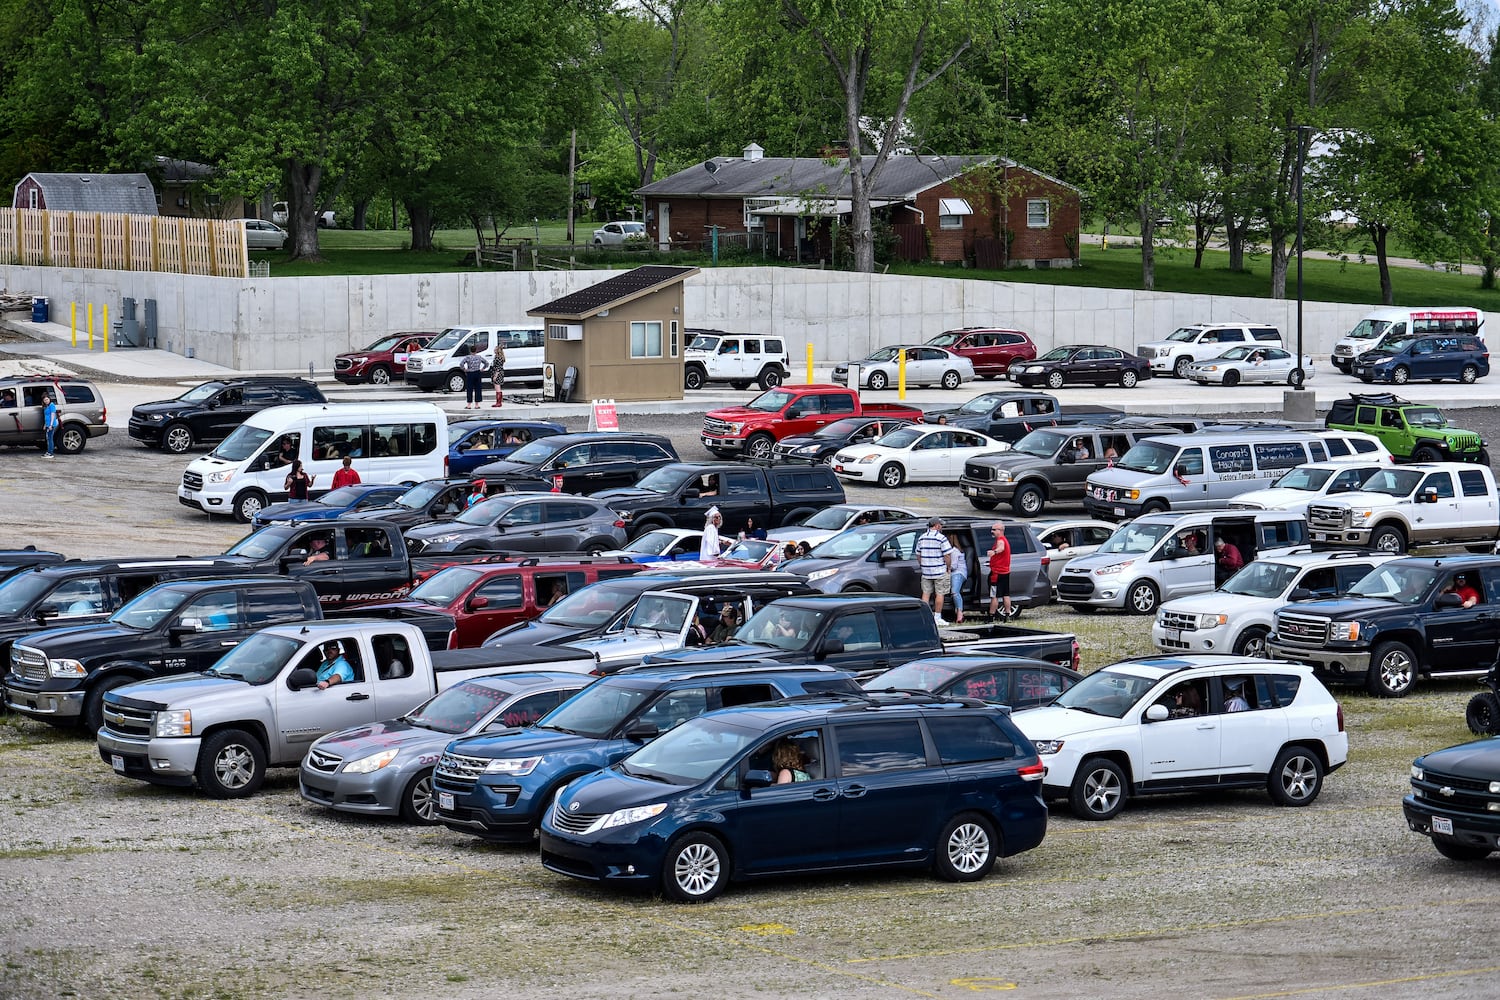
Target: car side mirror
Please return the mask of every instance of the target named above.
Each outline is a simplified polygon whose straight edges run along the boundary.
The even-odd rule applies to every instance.
[[[1463,599],[1457,593],[1443,593],[1438,596],[1434,603],[1435,609],[1448,609],[1461,608],[1463,605]]]
[[[1181,479],[1185,479],[1189,474],[1184,465],[1179,465],[1174,468],[1174,475]]]
[[[488,598],[483,596],[475,596],[470,598],[467,604],[467,609],[471,611],[480,610],[486,608],[489,604]]]
[[[701,495],[701,491],[696,488],[690,488],[684,490],[682,494],[682,499],[686,500],[693,499],[698,499]]]
[[[455,446],[455,450],[461,452],[469,451],[472,446],[471,442],[465,441],[459,443]]]
[[[747,771],[742,782],[742,786],[745,790],[772,786],[775,782],[771,771],[763,769],[752,769]]]
[[[820,655],[824,656],[845,653],[845,646],[842,640],[837,638],[830,638],[824,641],[820,649]]]
[[[1435,504],[1438,500],[1437,490],[1434,488],[1429,488],[1421,493],[1418,500],[1423,503],[1430,503]]]
[[[660,735],[660,730],[655,724],[647,722],[636,722],[624,734],[626,739],[632,742],[643,743],[651,741]]]
[[[1312,590],[1302,587],[1294,589],[1288,596],[1290,601],[1294,602],[1314,599],[1318,596]]]
[[[882,549],[878,555],[878,561],[882,563],[898,561],[900,558],[900,553],[889,549]]]
[[[794,407],[788,409],[785,413],[785,419],[794,419],[802,417],[804,414],[804,410]]]
[[[1149,722],[1158,722],[1165,721],[1171,716],[1166,706],[1159,704],[1154,704],[1148,707],[1144,715],[1144,721]]]
[[[288,687],[293,691],[316,687],[317,681],[316,671],[310,667],[298,667],[292,671],[288,678]]]
[[[195,618],[184,618],[169,627],[168,632],[170,638],[174,640],[203,631],[203,624],[201,619]]]

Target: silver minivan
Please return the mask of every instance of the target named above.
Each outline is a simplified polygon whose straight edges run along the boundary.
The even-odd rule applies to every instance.
[[[1057,600],[1083,612],[1103,608],[1122,608],[1134,614],[1152,615],[1163,600],[1211,591],[1233,572],[1220,564],[1215,545],[1220,540],[1235,548],[1244,564],[1265,553],[1281,551],[1307,543],[1307,527],[1302,515],[1283,511],[1214,511],[1146,514],[1121,527],[1092,554],[1070,560],[1057,579]]]

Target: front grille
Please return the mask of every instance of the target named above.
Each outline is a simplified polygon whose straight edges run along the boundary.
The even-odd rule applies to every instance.
[[[993,480],[994,476],[994,470],[984,466],[970,463],[966,463],[964,469],[963,477],[980,482],[988,482]]]
[[[1451,433],[1449,437],[1450,447],[1456,452],[1478,451],[1482,445],[1482,440],[1477,434],[1461,433]]]
[[[1321,647],[1326,645],[1330,620],[1322,617],[1295,613],[1278,613],[1276,620],[1276,633],[1280,639],[1290,645],[1310,647]]]
[[[104,722],[103,729],[110,734],[127,739],[150,739],[154,732],[154,712],[148,709],[127,706],[106,698],[102,714]]]
[[[563,796],[558,796],[554,804],[552,816],[553,824],[560,830],[567,833],[580,834],[584,832],[601,818],[603,814],[572,812],[566,810],[563,803]]]
[[[47,677],[47,663],[45,655],[32,648],[17,644],[12,647],[11,656],[11,671],[24,679],[35,681],[45,681]]]
[[[423,362],[420,358],[408,357],[406,364],[406,371],[409,373],[417,373],[423,371]]]
[[[1172,611],[1163,611],[1161,617],[1161,625],[1165,628],[1178,629],[1184,631],[1196,631],[1198,615]]]
[[[189,471],[184,473],[182,481],[183,485],[187,490],[195,492],[203,489],[203,478],[201,474]]]
[[[1079,598],[1086,598],[1092,595],[1095,589],[1092,579],[1085,573],[1070,575],[1065,573],[1058,581],[1057,588],[1059,597],[1065,600]]]
[[[347,370],[353,367],[351,360],[346,358],[335,358],[335,370],[338,371]]]
[[[1346,524],[1345,520],[1346,510],[1341,507],[1313,504],[1308,506],[1307,519],[1310,528],[1328,530],[1335,530],[1344,528]]]
[[[1098,501],[1113,502],[1118,499],[1118,490],[1114,488],[1110,488],[1101,486],[1089,486],[1086,491],[1087,495]]]
[[[730,426],[728,422],[715,418],[705,418],[703,426],[704,432],[717,435],[728,435]]]
[[[1157,349],[1149,346],[1144,346],[1139,349],[1141,357],[1148,360],[1157,357]]]
[[[1489,811],[1489,804],[1500,800],[1500,796],[1488,791],[1489,781],[1484,780],[1440,774],[1424,767],[1424,777],[1421,781],[1413,779],[1411,783],[1415,796],[1430,803],[1441,804],[1444,808],[1475,814],[1480,814],[1492,819],[1496,814]]]
[[[434,772],[436,778],[448,784],[466,787],[472,787],[483,773],[490,762],[488,758],[474,757],[445,752],[440,759]]]
[[[1334,352],[1334,357],[1353,357],[1354,353],[1352,346],[1344,345],[1336,345]]]
[[[319,749],[314,749],[309,752],[306,763],[310,769],[323,773],[331,774],[335,773],[342,762],[342,757],[327,752]]]

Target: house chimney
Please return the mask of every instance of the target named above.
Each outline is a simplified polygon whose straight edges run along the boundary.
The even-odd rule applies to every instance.
[[[743,160],[749,162],[760,161],[763,157],[764,149],[753,141],[743,148]]]

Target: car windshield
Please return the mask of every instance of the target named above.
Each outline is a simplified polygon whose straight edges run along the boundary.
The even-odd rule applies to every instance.
[[[1377,337],[1392,325],[1389,321],[1381,320],[1363,319],[1347,334],[1348,339],[1367,340]]]
[[[907,448],[917,441],[926,436],[928,429],[913,427],[903,427],[892,431],[878,438],[872,443],[876,446],[897,449]]]
[[[1407,349],[1415,337],[1403,334],[1390,334],[1378,341],[1375,349],[1398,353]]]
[[[772,413],[779,412],[789,404],[795,397],[794,393],[778,389],[765,391],[747,404],[746,408],[754,411]]]
[[[845,526],[854,515],[856,509],[840,505],[836,505],[822,509],[801,523],[800,527],[824,530],[838,530]]]
[[[412,726],[452,735],[463,734],[475,726],[506,699],[510,694],[470,681],[464,681],[438,694],[399,720]]]
[[[886,347],[877,350],[868,355],[863,361],[870,362],[880,362],[889,361],[895,359],[898,348],[892,347]]]
[[[429,350],[440,351],[449,350],[457,346],[471,331],[467,328],[451,328],[446,330],[437,338],[426,346]]]
[[[40,573],[32,572],[14,576],[0,584],[0,616],[9,617],[19,616],[34,602],[53,588],[54,578]]]
[[[111,622],[135,629],[146,630],[152,628],[177,610],[187,598],[181,590],[168,586],[149,589],[116,611],[110,618]]]
[[[1441,411],[1434,407],[1408,407],[1403,412],[1408,426],[1415,428],[1441,428],[1449,426]]]
[[[674,493],[689,480],[694,478],[699,474],[691,468],[665,466],[648,474],[636,483],[636,487],[647,491],[665,495]]]
[[[1172,531],[1172,527],[1169,523],[1150,522],[1126,524],[1115,531],[1106,542],[1096,550],[1096,554],[1128,554],[1137,555],[1152,551],[1160,540]]]
[[[988,415],[997,403],[997,397],[992,394],[987,394],[974,397],[957,409],[956,414]]]
[[[211,381],[190,389],[179,396],[178,400],[185,402],[203,402],[224,388],[226,383],[219,381]]]
[[[1408,496],[1415,490],[1425,474],[1414,470],[1402,470],[1386,469],[1378,472],[1367,480],[1361,487],[1361,491],[1379,493],[1399,497]]]
[[[456,523],[471,525],[492,525],[508,513],[516,505],[504,497],[493,497],[469,507],[452,520]]]
[[[412,590],[408,596],[409,600],[419,601],[438,606],[450,605],[471,588],[485,575],[485,571],[461,566],[447,568],[439,571]]]
[[[1228,349],[1218,356],[1218,360],[1233,361],[1242,360],[1246,358],[1255,347],[1251,345],[1239,345]]]
[[[1227,581],[1220,589],[1221,593],[1260,598],[1276,598],[1284,594],[1298,574],[1296,566],[1264,561],[1252,561]]]
[[[1172,333],[1167,339],[1170,342],[1183,342],[1190,343],[1195,342],[1202,333],[1202,329],[1189,327],[1190,328],[1180,328]]]
[[[871,690],[891,689],[936,691],[953,679],[961,671],[959,666],[939,660],[916,660],[894,668],[864,682],[863,686]]]
[[[289,528],[270,526],[248,535],[229,549],[225,554],[233,556],[241,556],[253,559],[264,559],[276,553],[284,547],[290,534]]]
[[[655,693],[651,687],[625,683],[596,682],[559,706],[537,723],[537,728],[556,730],[593,739],[605,739],[623,722],[638,711]]]
[[[401,342],[405,339],[405,335],[400,334],[383,337],[362,349],[364,352],[375,352],[392,350]]]
[[[507,457],[506,461],[523,464],[540,464],[545,462],[549,459],[563,447],[557,444],[544,441],[536,441],[525,445],[513,452]]]
[[[420,483],[403,493],[395,500],[396,504],[413,510],[422,509],[447,485],[440,481]]]
[[[245,461],[258,452],[272,435],[270,430],[245,424],[237,428],[217,447],[209,455],[227,462],[237,463]]]
[[[776,543],[752,539],[747,539],[738,542],[720,557],[729,560],[737,560],[753,562],[758,562],[766,558],[772,549],[777,547]]]
[[[257,685],[272,682],[302,646],[302,642],[282,636],[258,632],[237,645],[207,671],[211,675],[236,679]]]
[[[844,559],[862,556],[888,536],[890,530],[881,526],[861,529],[853,529],[830,537],[812,548],[809,554],[811,558],[827,558]]]
[[[1116,468],[1132,471],[1156,474],[1166,472],[1171,466],[1178,452],[1178,447],[1150,441],[1144,441],[1131,447],[1116,464]]]
[[[1158,679],[1105,668],[1089,675],[1058,696],[1051,704],[1092,714],[1120,719],[1148,692],[1156,685]]]
[[[1329,469],[1307,468],[1293,468],[1274,483],[1275,488],[1314,492],[1321,490],[1325,484],[1334,474],[1334,470]]]
[[[332,507],[343,508],[351,505],[368,491],[364,489],[355,487],[343,487],[332,491],[319,498],[318,503]]]
[[[1014,445],[1012,450],[1037,457],[1051,458],[1071,435],[1066,433],[1048,429],[1031,431]]]
[[[1351,598],[1359,597],[1388,599],[1404,604],[1416,604],[1422,601],[1437,577],[1437,570],[1426,564],[1414,564],[1407,563],[1384,565],[1376,568],[1349,589],[1347,596]]]
[[[781,606],[774,603],[756,612],[735,634],[736,640],[753,644],[771,646],[786,650],[802,650],[809,644],[826,614],[821,611]]]
[[[626,545],[623,551],[641,554],[659,555],[664,553],[683,536],[673,532],[662,530],[652,530],[638,537]]]
[[[697,335],[687,347],[691,350],[711,351],[716,350],[720,340],[719,336]]]
[[[950,348],[959,340],[962,334],[955,332],[946,332],[927,341],[928,345],[937,347]]]
[[[597,585],[583,587],[546,610],[538,620],[550,624],[573,627],[592,627],[611,620],[636,599],[638,592],[633,590],[624,591]]]
[[[1058,347],[1048,352],[1036,360],[1041,361],[1060,361],[1067,360],[1073,352],[1073,348],[1069,347]]]
[[[617,765],[621,773],[681,786],[696,785],[718,771],[747,748],[762,734],[758,731],[739,726],[727,720],[701,716],[686,721],[641,748]]]
[[[846,437],[863,427],[868,422],[864,417],[838,420],[816,431],[813,436],[819,438],[828,438],[841,439]]]

